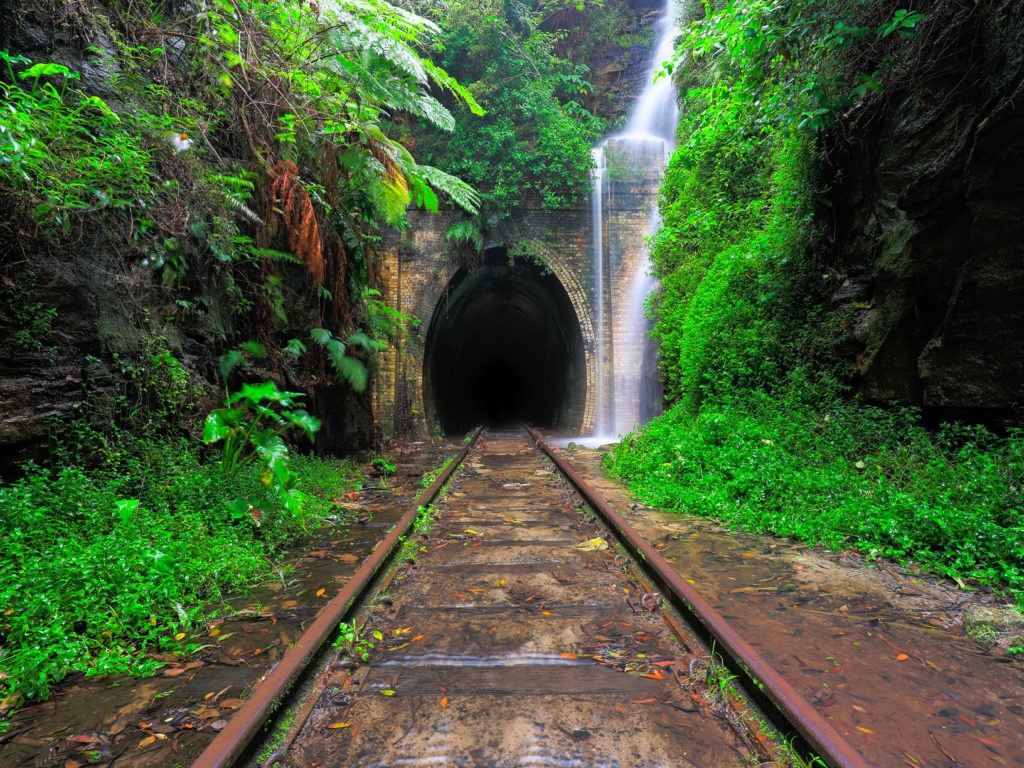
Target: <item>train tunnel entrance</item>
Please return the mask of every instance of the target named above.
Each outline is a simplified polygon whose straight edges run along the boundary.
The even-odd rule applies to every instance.
[[[554,275],[531,261],[509,259],[505,248],[492,248],[483,253],[482,264],[473,270],[459,269],[433,313],[426,341],[424,367],[424,399],[429,415],[444,433],[462,433],[478,424],[499,425],[520,420],[544,428],[577,433],[582,424],[586,390],[585,356],[580,324],[565,289]]]

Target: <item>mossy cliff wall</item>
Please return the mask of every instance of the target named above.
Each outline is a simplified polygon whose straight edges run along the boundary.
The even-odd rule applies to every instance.
[[[905,60],[898,62],[898,85],[844,118],[829,150],[835,248],[824,263],[834,289],[826,300],[842,316],[848,336],[840,351],[854,367],[863,394],[872,401],[918,404],[936,417],[959,416],[1000,423],[1024,423],[1024,4],[1017,0],[948,0],[920,6],[928,18]]]

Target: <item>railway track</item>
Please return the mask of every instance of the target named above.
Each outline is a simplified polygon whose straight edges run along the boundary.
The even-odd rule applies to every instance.
[[[835,768],[867,768],[868,763],[741,638],[614,510],[591,493],[581,479],[535,433],[501,432],[473,437],[367,560],[194,764],[198,768],[238,765],[325,766],[710,766],[751,765],[776,759],[768,730],[805,757]],[[451,485],[425,530],[426,512],[446,482]],[[351,629],[338,636],[341,622]]]

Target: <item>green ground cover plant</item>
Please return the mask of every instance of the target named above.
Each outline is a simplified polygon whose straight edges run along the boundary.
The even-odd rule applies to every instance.
[[[318,524],[338,511],[333,499],[360,484],[358,473],[345,461],[293,455],[289,468],[304,491],[303,518],[273,512],[280,507],[273,490],[261,482],[259,465],[226,477],[219,463],[204,461],[196,442],[167,438],[136,438],[124,431],[113,435],[84,436],[77,445],[106,446],[99,461],[87,468],[71,452],[58,454],[52,467],[28,465],[21,479],[0,487],[0,623],[0,713],[26,700],[46,697],[54,684],[69,674],[149,673],[159,666],[147,653],[188,653],[188,646],[178,637],[198,626],[226,591],[237,590],[270,577],[285,544],[303,532],[302,524]],[[254,501],[249,514],[238,515],[229,502],[236,497]]]
[[[965,583],[974,582],[1011,591],[1020,602],[1024,596],[1024,432],[999,437],[983,428],[947,425],[934,432],[923,427],[914,410],[870,407],[837,399],[801,403],[750,393],[748,397],[706,406],[695,415],[680,404],[622,443],[606,463],[614,474],[628,479],[633,489],[646,503],[716,520],[741,529],[787,537],[835,549],[853,549],[872,557],[891,557]]]
[[[893,68],[893,56],[927,18],[886,3],[840,3],[827,0],[706,2],[703,14],[684,29],[672,68],[683,95],[678,145],[667,170],[661,200],[662,228],[652,241],[652,259],[662,287],[651,305],[671,410],[622,443],[608,461],[609,470],[628,481],[645,502],[748,529],[915,563],[952,578],[1007,589],[1024,601],[1024,521],[1022,499],[1024,436],[1017,430],[1000,437],[978,426],[948,425],[928,431],[913,409],[869,407],[853,398],[833,348],[842,341],[840,323],[826,319],[816,300],[827,271],[814,260],[816,249],[827,250],[819,137],[851,107],[911,73]]]

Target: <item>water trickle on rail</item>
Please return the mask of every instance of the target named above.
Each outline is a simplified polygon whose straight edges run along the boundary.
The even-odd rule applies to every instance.
[[[641,178],[651,173],[662,175],[672,144],[679,114],[670,77],[653,77],[663,63],[672,56],[676,28],[670,1],[658,25],[658,39],[646,78],[647,84],[638,99],[624,130],[593,149],[596,168],[592,172],[592,227],[591,244],[595,305],[595,361],[593,439],[610,440],[643,424],[657,409],[657,374],[648,336],[649,325],[642,307],[655,282],[650,278],[646,246],[639,248],[644,257],[634,265],[623,259],[625,233],[612,231],[615,208],[615,183],[629,177]],[[658,226],[656,207],[652,204],[649,226],[639,236],[650,235]],[[629,285],[629,291],[614,291],[615,285]]]

